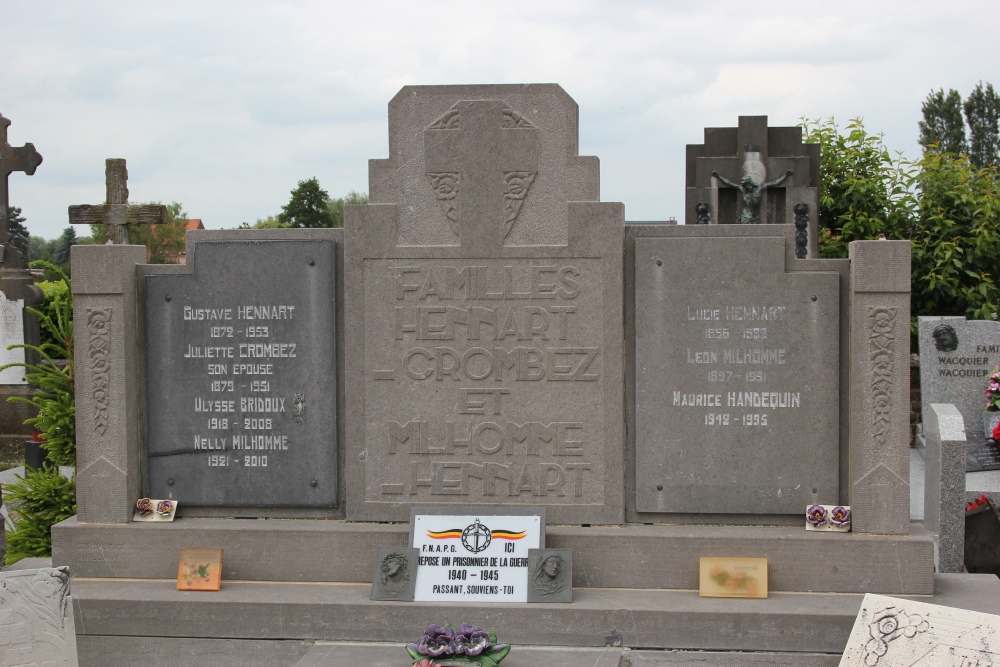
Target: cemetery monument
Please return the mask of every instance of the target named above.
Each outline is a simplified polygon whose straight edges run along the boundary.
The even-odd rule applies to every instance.
[[[738,650],[809,659],[841,652],[865,591],[997,604],[980,580],[935,592],[932,536],[908,518],[909,244],[890,241],[855,242],[849,260],[798,259],[795,228],[789,215],[816,163],[773,128],[750,136],[770,181],[788,168],[795,174],[764,193],[759,224],[625,225],[623,205],[600,202],[598,159],[578,156],[576,103],[558,85],[405,86],[388,105],[389,156],[369,162],[371,204],[346,209],[346,229],[191,231],[186,266],[148,266],[141,246],[73,247],[78,358],[91,359],[77,370],[78,515],[53,527],[53,562],[73,572],[81,655],[96,663],[122,653],[162,665],[192,655],[292,664],[311,651],[313,641],[405,643],[433,621],[475,622],[516,645],[647,649]],[[545,510],[544,557],[533,562],[537,593],[560,604],[485,601],[480,585],[448,608],[468,618],[440,618],[441,605],[408,599],[413,558],[410,516],[420,506],[457,518]],[[699,559],[704,556],[767,558],[769,591],[798,593],[736,603],[698,598]],[[181,548],[224,549],[221,591],[195,594],[172,589]],[[690,159],[688,174],[718,172],[735,183],[746,154],[715,146],[707,130],[706,148]],[[805,508],[814,503],[852,508],[853,533],[805,531]],[[136,499],[160,495],[179,503],[174,522],[132,522]],[[465,536],[451,524],[428,539]]]

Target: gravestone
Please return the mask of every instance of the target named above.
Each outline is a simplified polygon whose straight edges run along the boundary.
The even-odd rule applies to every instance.
[[[838,504],[840,456],[840,275],[834,270],[798,270],[786,261],[786,236],[761,236],[761,228],[688,226],[665,230],[659,238],[638,238],[635,243],[636,505],[638,512],[706,514],[802,515],[809,504]]]
[[[44,297],[40,289],[33,284],[33,279],[26,270],[27,265],[25,257],[11,242],[11,233],[8,227],[8,177],[16,171],[32,176],[43,159],[30,142],[15,148],[10,145],[7,137],[10,120],[0,115],[0,366],[9,363],[38,363],[38,353],[25,349],[7,350],[8,346],[14,344],[39,345],[40,339],[38,319],[24,308],[35,307],[42,303]],[[23,425],[25,420],[36,415],[35,409],[25,402],[11,403],[6,400],[10,397],[30,398],[35,389],[26,385],[25,368],[12,368],[0,372],[0,450],[0,460],[7,458],[19,459],[22,443],[30,437],[30,428]]]
[[[779,179],[788,169],[793,172],[789,179],[763,191],[760,206],[761,217],[766,224],[791,224],[799,218],[807,218],[803,227],[809,231],[803,238],[801,257],[818,257],[818,232],[819,144],[803,144],[801,127],[767,127],[767,116],[740,116],[736,128],[704,128],[704,144],[687,145],[685,220],[687,224],[732,224],[738,221],[744,207],[739,190],[724,185],[720,178],[713,177],[713,171],[724,179],[738,184],[746,176],[759,186]],[[807,209],[795,209],[803,204]]]
[[[933,403],[949,403],[955,405],[962,415],[970,445],[978,445],[984,441],[983,414],[986,403],[985,392],[989,383],[989,378],[1000,362],[1000,323],[986,320],[968,320],[962,317],[923,317],[918,317],[922,414],[924,424],[928,418],[928,406]]]
[[[840,662],[841,667],[898,667],[916,665],[954,665],[964,667],[986,667],[1000,661],[1000,616],[922,602],[866,593]]]
[[[389,159],[370,161],[370,206],[347,209],[346,253],[348,356],[348,519],[407,521],[411,504],[456,504],[543,505],[556,523],[616,523],[623,520],[622,472],[621,263],[624,212],[620,204],[600,204],[597,159],[577,156],[577,104],[557,85],[405,87],[390,103]]]
[[[24,299],[9,300],[4,293],[0,291],[0,368],[6,364],[18,363],[25,364],[25,352],[23,348],[8,349],[9,346],[24,344]],[[12,367],[0,371],[0,384],[7,385],[26,384],[25,376],[26,372],[23,367]]]
[[[285,241],[226,241],[199,243],[192,273],[180,275],[147,275],[145,288],[149,496],[177,500],[184,506],[225,507],[335,507],[337,500],[336,373],[333,341],[335,328],[334,241],[289,240]]]
[[[19,570],[8,570],[0,573],[0,664],[12,667],[33,665],[59,667],[75,667],[77,663],[76,640],[69,591],[69,573],[66,567]]]

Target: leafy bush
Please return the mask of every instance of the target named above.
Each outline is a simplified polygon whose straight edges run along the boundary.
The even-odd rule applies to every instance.
[[[928,151],[918,163],[919,171],[916,177],[919,206],[913,235],[912,310],[914,315],[965,316],[974,319],[989,319],[997,312],[1000,301],[1000,177],[996,167],[977,168],[967,156]]]
[[[909,239],[911,231],[911,223],[916,204],[913,191],[915,168],[898,155],[894,159],[884,145],[881,135],[869,135],[860,118],[848,122],[846,134],[841,134],[839,127],[832,118],[825,121],[802,119],[804,142],[821,144],[819,209],[819,247],[821,257],[843,258],[848,256],[848,245],[851,241],[877,239],[882,233],[889,239]]]
[[[9,564],[28,556],[48,556],[51,551],[50,529],[52,525],[76,514],[75,477],[68,479],[60,474],[59,466],[75,466],[76,460],[72,341],[73,337],[72,296],[68,277],[55,266],[46,262],[32,262],[32,268],[44,268],[60,276],[63,287],[58,290],[54,289],[50,308],[29,309],[38,317],[42,330],[48,334],[39,346],[19,346],[37,351],[41,360],[38,364],[8,364],[25,368],[28,382],[37,388],[32,398],[12,397],[7,400],[31,403],[38,408],[38,415],[25,421],[43,438],[42,447],[48,451],[48,459],[39,470],[26,469],[26,476],[5,488],[5,500],[18,519],[13,533],[9,534],[6,560]],[[64,358],[67,362],[64,366],[55,362]]]

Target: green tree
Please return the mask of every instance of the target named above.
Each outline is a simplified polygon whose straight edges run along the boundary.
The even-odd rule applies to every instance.
[[[345,205],[361,205],[368,204],[369,200],[367,193],[366,193],[352,190],[343,197],[330,200],[328,204],[328,210],[333,222],[333,227],[341,229],[344,225],[344,209]]]
[[[912,236],[912,315],[966,316],[975,319],[988,319],[1000,309],[1000,223],[1000,181],[996,167],[978,168],[967,155],[952,156],[931,152],[922,157],[916,179],[919,206]]]
[[[48,240],[42,237],[35,235],[31,235],[29,239],[29,249],[27,257],[29,261],[42,260],[48,262],[53,262],[54,260],[58,240]]]
[[[75,474],[70,479],[62,475],[59,466],[76,466],[75,431],[75,410],[72,344],[73,332],[72,309],[72,292],[68,277],[54,265],[34,261],[31,267],[44,269],[59,276],[63,287],[53,291],[51,302],[42,309],[29,308],[38,318],[45,335],[40,346],[21,346],[37,351],[41,359],[39,364],[9,364],[26,368],[27,379],[36,389],[31,399],[12,397],[7,400],[31,403],[38,408],[37,416],[24,422],[39,433],[48,459],[39,470],[26,469],[26,476],[5,487],[4,498],[16,508],[19,516],[13,532],[9,534],[6,562],[10,564],[28,556],[48,556],[51,552],[50,527],[76,513]],[[65,365],[56,361],[66,360]]]
[[[929,93],[922,106],[923,119],[919,123],[919,142],[925,151],[932,150],[955,154],[965,153],[969,150],[962,113],[962,98],[957,90],[950,89],[946,95],[942,89]]]
[[[868,134],[860,118],[850,120],[843,135],[833,118],[824,121],[803,119],[804,142],[821,144],[820,187],[819,199],[820,253],[821,257],[847,257],[848,244],[855,240],[876,239],[882,234],[891,239],[909,239],[915,202],[912,189],[914,173],[912,167],[899,156],[893,158],[884,145],[882,136]]]
[[[28,257],[30,243],[29,241],[30,235],[23,223],[27,220],[21,215],[22,209],[18,207],[7,207],[7,221],[12,245],[20,251],[24,257]]]
[[[964,102],[965,116],[969,126],[970,134],[969,156],[972,164],[980,169],[989,165],[1000,165],[1000,97],[989,82],[985,87],[981,81]]]
[[[163,224],[147,225],[135,225],[130,228],[130,243],[138,245],[144,245],[147,249],[147,262],[151,264],[175,264],[185,248],[186,229],[189,218],[180,202],[173,202],[167,205],[167,222]],[[108,238],[108,230],[106,225],[91,225],[93,244],[104,244]],[[149,202],[157,204],[162,202]]]
[[[327,192],[321,188],[317,179],[314,177],[303,181],[299,181],[297,187],[291,191],[291,197],[288,203],[282,207],[282,212],[277,216],[279,221],[291,228],[320,228],[333,226],[333,220],[328,210],[329,196]]]
[[[76,229],[70,226],[65,228],[61,236],[57,241],[54,256],[54,264],[61,267],[67,267],[70,260],[70,250],[72,246],[77,244]]]

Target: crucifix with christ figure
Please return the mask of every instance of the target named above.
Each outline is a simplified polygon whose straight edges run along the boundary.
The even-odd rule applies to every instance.
[[[109,226],[109,239],[115,245],[130,244],[129,226],[141,224],[162,224],[167,222],[167,206],[155,204],[129,205],[128,200],[127,175],[126,160],[110,157],[106,162],[106,203],[102,205],[74,205],[69,207],[70,224],[84,224],[91,225],[104,224]]]

